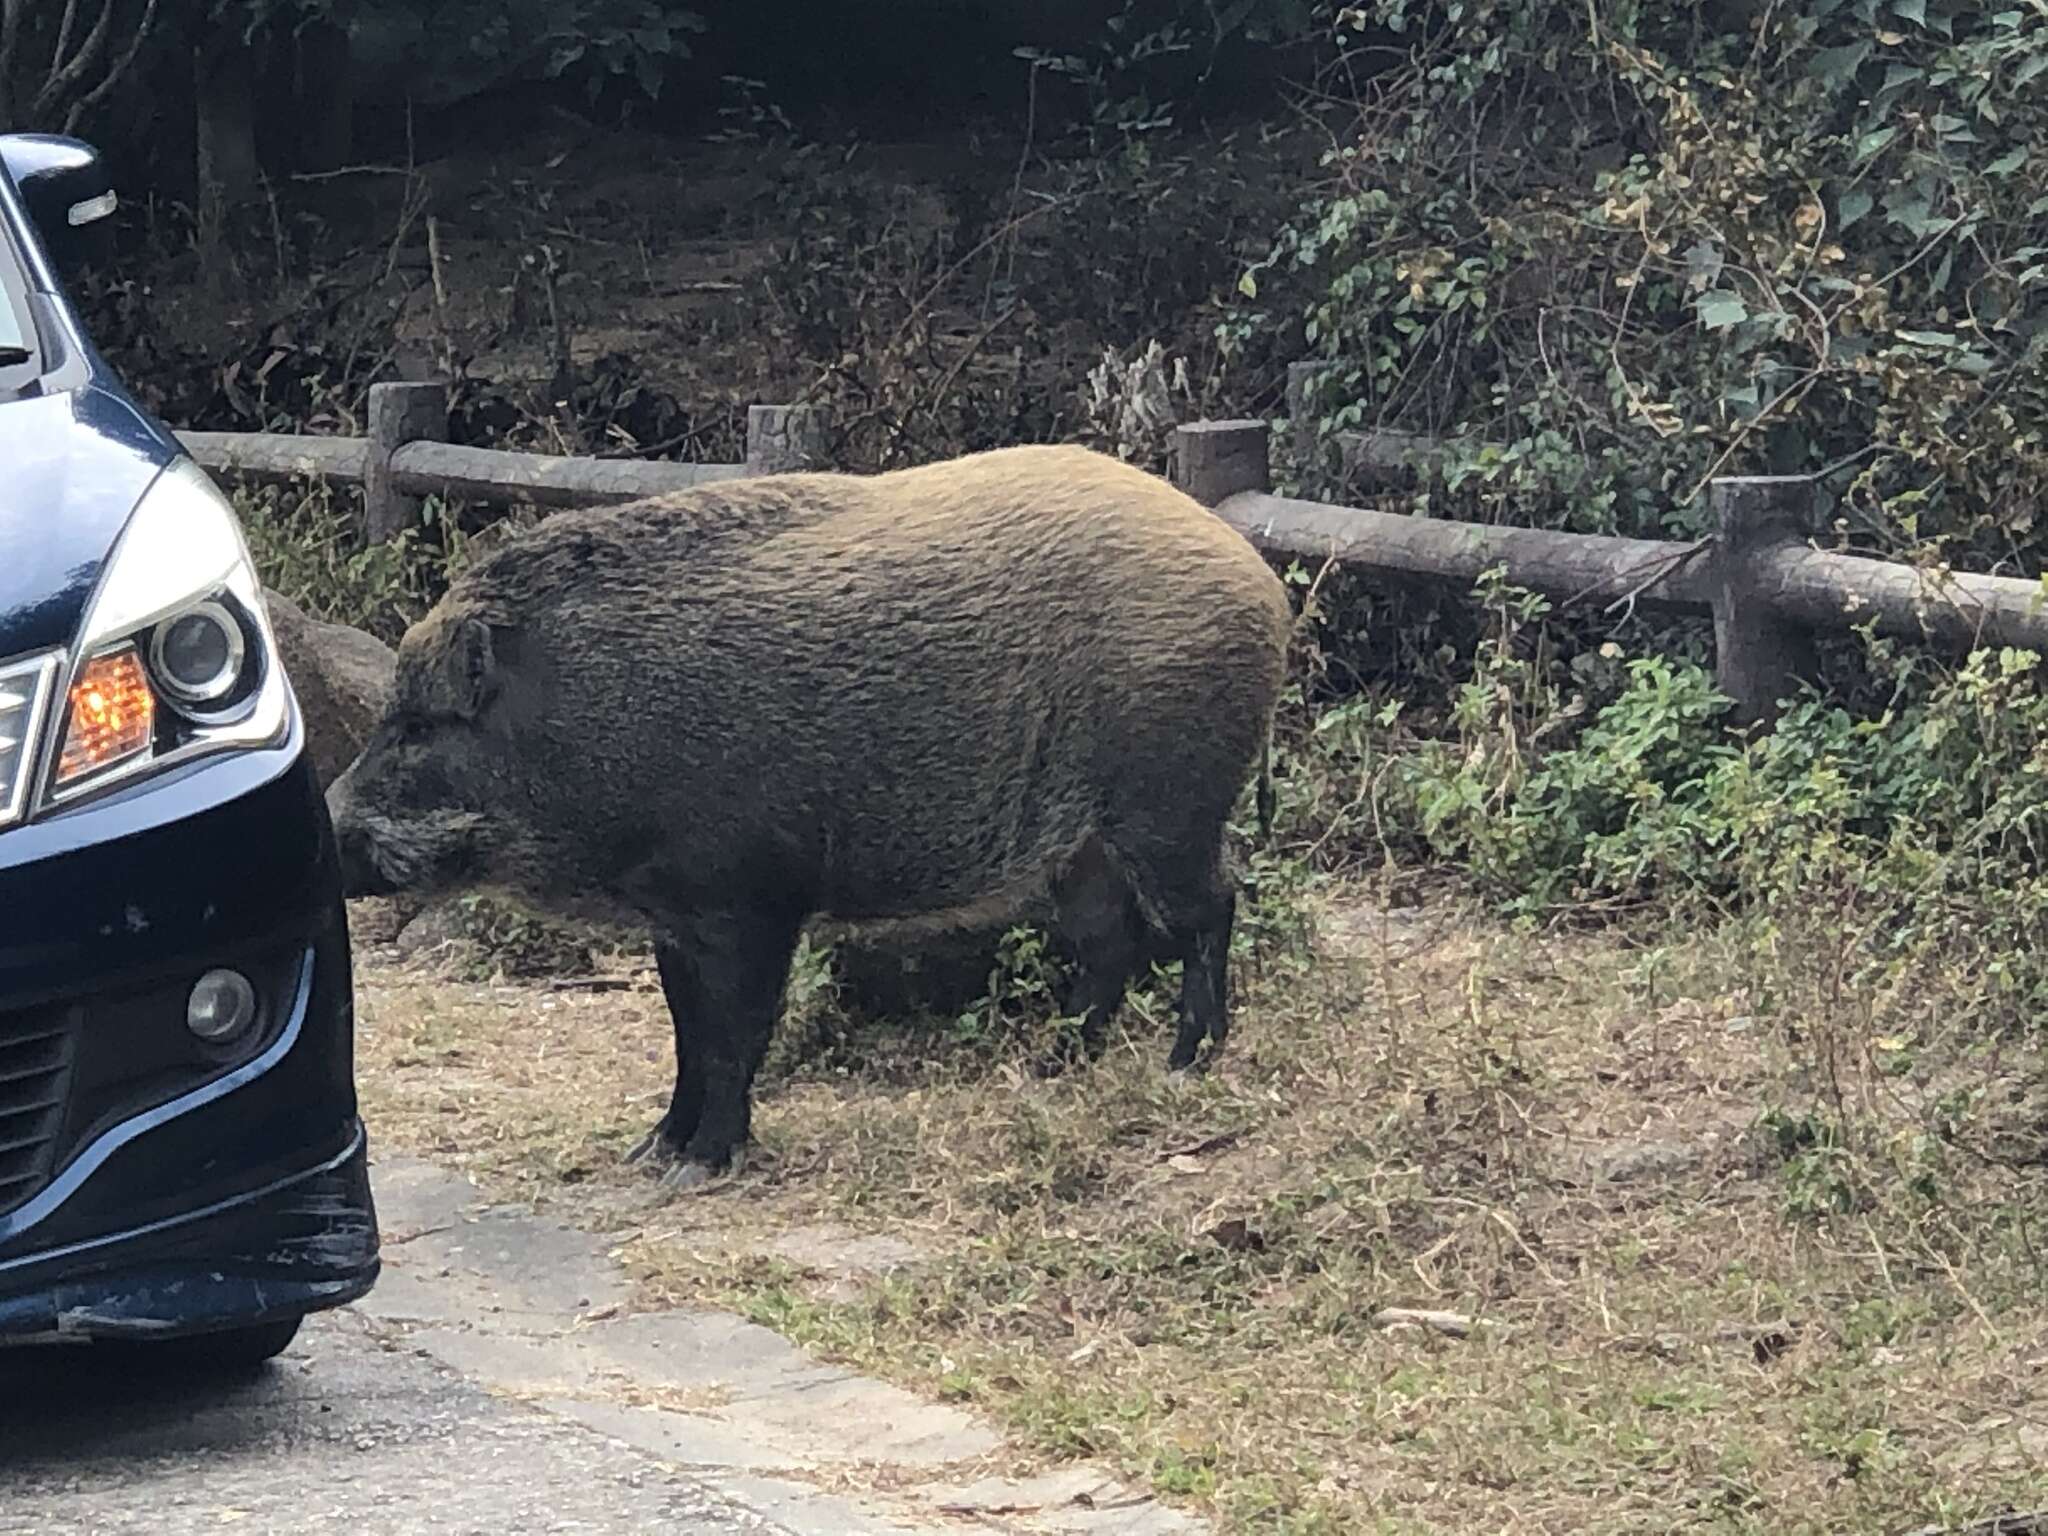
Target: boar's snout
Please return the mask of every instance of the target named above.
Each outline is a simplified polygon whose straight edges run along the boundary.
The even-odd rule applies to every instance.
[[[337,841],[343,896],[350,898],[397,895],[398,886],[381,872],[370,853],[367,837],[357,828],[345,834],[337,829]]]
[[[326,797],[329,815],[334,831],[344,897],[389,896],[396,893],[396,886],[382,872],[372,855],[370,835],[357,814],[348,786],[348,778],[346,774],[329,787]]]

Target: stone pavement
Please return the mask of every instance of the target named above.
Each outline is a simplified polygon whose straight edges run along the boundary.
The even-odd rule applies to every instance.
[[[354,1536],[615,1536],[657,1530],[677,1536],[1109,1536],[1198,1536],[1204,1528],[1085,1466],[1041,1478],[1009,1479],[999,1437],[967,1413],[809,1359],[776,1334],[721,1312],[629,1312],[627,1281],[597,1236],[487,1203],[468,1182],[421,1162],[379,1157],[373,1172],[388,1244],[384,1279],[358,1306],[313,1318],[277,1364],[239,1383],[141,1377],[118,1358],[44,1347],[0,1354],[0,1536],[347,1532]],[[825,1268],[892,1257],[873,1242],[791,1233],[778,1248]]]
[[[380,1157],[375,1172],[381,1220],[390,1237],[383,1280],[358,1308],[392,1342],[407,1345],[496,1395],[515,1399],[677,1469],[701,1486],[795,1532],[874,1536],[973,1531],[1025,1536],[1196,1536],[1205,1528],[1096,1469],[1078,1467],[1020,1481],[989,1473],[1003,1465],[1000,1436],[968,1413],[812,1360],[771,1330],[714,1310],[627,1313],[629,1282],[599,1237],[516,1210],[492,1207],[463,1179],[419,1161]],[[864,1245],[856,1238],[838,1256],[860,1260]]]

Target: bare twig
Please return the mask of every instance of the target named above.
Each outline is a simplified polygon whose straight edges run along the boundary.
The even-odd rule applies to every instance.
[[[2048,1536],[2048,1508],[2029,1512],[1998,1515],[1962,1526],[1925,1526],[1904,1536]]]
[[[66,116],[65,132],[75,132],[85,118],[126,81],[154,30],[158,11],[158,0],[146,0],[144,11],[129,45],[98,85],[74,102]]]
[[[13,115],[12,83],[17,66],[22,12],[26,0],[0,0],[0,122],[12,121]]]
[[[1446,1311],[1392,1307],[1377,1311],[1370,1319],[1372,1326],[1385,1330],[1413,1327],[1435,1332],[1450,1338],[1466,1339],[1479,1329],[1498,1327],[1464,1314]]]
[[[69,50],[78,12],[78,0],[66,0],[65,8],[60,21],[53,52],[55,58],[61,60]]]
[[[30,109],[30,117],[38,119],[54,118],[58,107],[79,85],[98,61],[110,40],[116,0],[104,0],[98,19],[70,58],[65,60],[60,45],[42,89],[36,94]],[[67,20],[71,17],[67,7]]]
[[[289,179],[298,183],[315,183],[368,175],[405,177],[414,174],[411,166],[392,165],[361,164],[318,171],[293,173]]]
[[[1034,60],[1028,75],[1026,125],[1009,201],[1009,227],[1015,236],[1017,206],[1022,197],[1023,185],[1035,139],[1038,78],[1042,64]],[[996,263],[992,263],[982,303],[982,315],[985,319],[993,302],[996,279]],[[1013,236],[1005,278],[1014,278],[1016,241]]]

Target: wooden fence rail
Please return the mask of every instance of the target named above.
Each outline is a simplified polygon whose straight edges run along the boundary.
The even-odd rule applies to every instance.
[[[1466,524],[1280,497],[1270,490],[1268,423],[1236,420],[1185,425],[1175,434],[1175,481],[1267,553],[1393,575],[1469,584],[1490,568],[1503,568],[1510,581],[1572,604],[1596,602],[1611,610],[1639,604],[1714,615],[1718,682],[1744,723],[1768,721],[1799,679],[1812,675],[1812,631],[1874,623],[1879,630],[1951,645],[1995,644],[2048,652],[2048,588],[2040,581],[1920,570],[1906,565],[1815,550],[1807,541],[1813,484],[1797,477],[1721,478],[1709,487],[1715,536],[1687,543]],[[826,466],[832,416],[824,406],[755,406],[750,409],[745,463],[693,464],[538,455],[461,447],[446,442],[446,394],[439,385],[380,384],[370,389],[369,437],[361,439],[194,432],[180,438],[200,464],[225,476],[275,483],[312,479],[364,486],[366,537],[384,540],[418,517],[420,499],[429,496],[554,507],[621,502],[726,479]]]
[[[177,435],[189,453],[209,471],[262,484],[287,484],[309,479],[364,487],[366,536],[373,543],[387,540],[417,518],[419,502],[426,497],[556,507],[624,502],[738,477],[825,466],[832,414],[825,407],[756,405],[749,410],[746,462],[701,464],[545,455],[465,447],[447,443],[446,390],[433,384],[378,384],[369,389],[369,438],[319,437],[262,433],[185,432]]]

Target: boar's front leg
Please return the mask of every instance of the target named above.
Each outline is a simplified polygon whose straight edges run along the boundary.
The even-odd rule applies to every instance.
[[[656,946],[656,957],[676,1036],[677,1072],[670,1109],[629,1159],[664,1164],[663,1185],[680,1189],[700,1187],[733,1167],[750,1138],[752,1084],[777,1022],[801,920],[787,912],[752,909],[692,915]]]
[[[696,1006],[693,1000],[694,973],[688,954],[666,935],[656,938],[655,958],[674,1032],[677,1074],[669,1108],[653,1129],[628,1155],[629,1164],[653,1161],[672,1162],[679,1159],[700,1123],[705,1095],[701,1058],[691,1048],[690,1029]]]

